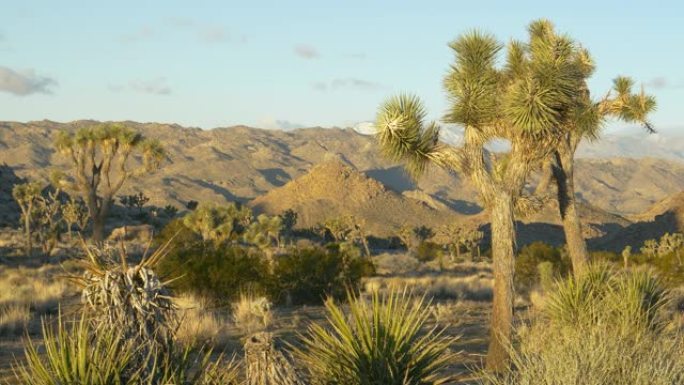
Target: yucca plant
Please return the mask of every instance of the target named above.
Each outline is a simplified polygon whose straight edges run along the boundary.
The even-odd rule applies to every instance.
[[[662,328],[663,320],[659,317],[668,303],[668,293],[659,280],[653,275],[645,271],[633,271],[617,272],[606,264],[593,264],[586,270],[585,274],[559,282],[553,293],[547,298],[544,313],[551,321],[568,325],[575,325],[581,322],[609,322],[615,325],[625,325],[631,327],[638,324],[653,329]]]
[[[422,298],[415,298],[405,290],[395,290],[383,295],[374,292],[368,302],[348,292],[348,313],[331,299],[326,302],[327,325],[312,324],[302,338],[302,348],[295,348],[294,355],[309,372],[312,384],[321,385],[326,384],[350,385],[373,384],[398,385],[442,384],[449,378],[442,373],[454,356],[449,347],[458,338],[444,336],[444,330],[435,327],[424,330],[425,324],[430,315],[427,302]]]
[[[684,383],[684,339],[679,331],[666,328],[667,319],[665,311],[669,296],[655,276],[643,271],[617,273],[603,266],[589,266],[587,272],[576,279],[560,282],[549,299],[554,306],[545,308],[542,316],[534,319],[529,327],[520,329],[518,343],[509,347],[512,359],[511,367],[499,374],[484,373],[480,383],[489,385],[559,385],[572,384],[595,385],[660,385]]]
[[[66,325],[64,318],[59,316],[54,330],[46,320],[42,323],[43,342],[45,354],[39,353],[37,344],[28,338],[25,347],[25,362],[18,364],[15,368],[15,377],[19,383],[29,385],[67,385],[72,384],[111,385],[128,383],[138,375],[129,372],[130,364],[133,358],[135,349],[133,344],[121,338],[120,332],[112,329],[102,330],[95,330],[85,317],[81,317],[70,327]]]
[[[170,241],[148,255],[144,255],[140,263],[129,266],[125,250],[121,249],[116,257],[116,248],[107,246],[100,247],[83,244],[86,257],[81,261],[85,271],[84,275],[71,278],[82,290],[82,302],[92,321],[99,325],[109,326],[124,331],[126,338],[131,338],[166,343],[170,338],[177,325],[176,310],[166,286],[167,282],[162,282],[153,269],[166,255],[169,249]]]
[[[220,357],[215,361],[210,361],[212,350],[173,346],[163,350],[154,350],[140,358],[141,347],[134,340],[125,338],[124,334],[112,328],[97,327],[83,315],[69,326],[60,314],[53,328],[50,322],[44,321],[42,329],[43,336],[44,354],[40,352],[37,344],[30,339],[26,342],[25,353],[25,361],[17,364],[14,371],[16,381],[21,384],[32,385],[162,385],[170,384],[187,385],[238,385],[239,366],[235,360],[225,361]]]

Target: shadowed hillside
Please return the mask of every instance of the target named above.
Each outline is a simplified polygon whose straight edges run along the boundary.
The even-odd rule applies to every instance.
[[[168,150],[168,160],[162,169],[152,175],[128,184],[121,195],[142,191],[152,199],[150,204],[161,205],[169,203],[181,207],[189,200],[222,202],[229,201],[247,202],[307,173],[315,165],[329,159],[342,159],[359,171],[383,183],[387,188],[439,207],[443,205],[463,214],[475,214],[480,211],[475,190],[458,176],[436,169],[430,170],[419,182],[414,182],[404,174],[403,169],[381,157],[373,137],[361,134],[351,129],[338,129],[308,128],[291,131],[265,130],[240,126],[207,130],[165,124],[124,122],[150,137],[159,138]],[[684,189],[684,163],[655,159],[620,159],[580,159],[577,164],[576,179],[580,200],[607,211],[623,214],[633,214],[643,212],[653,204]],[[59,129],[70,130],[95,122],[79,121],[64,124],[48,121],[26,123],[0,122],[0,163],[5,162],[20,177],[39,177],[46,179],[51,169],[65,167],[65,162],[52,148],[54,133]]]

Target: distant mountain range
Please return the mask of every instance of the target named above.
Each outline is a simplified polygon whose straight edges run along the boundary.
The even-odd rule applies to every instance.
[[[219,202],[236,201],[249,204],[259,211],[274,213],[290,208],[302,210],[302,225],[309,226],[334,215],[352,214],[366,220],[376,234],[386,235],[402,223],[414,225],[420,223],[433,226],[452,221],[485,224],[488,218],[479,206],[476,188],[461,176],[438,169],[432,169],[418,181],[410,180],[401,166],[382,158],[369,126],[346,129],[305,128],[290,131],[268,130],[239,126],[205,130],[170,124],[124,122],[149,137],[159,138],[167,150],[168,160],[158,172],[129,182],[119,195],[142,192],[151,198],[150,204],[160,206],[171,204],[181,208],[190,200]],[[577,197],[580,203],[587,237],[603,240],[602,247],[627,242],[616,231],[623,228],[640,229],[632,225],[633,221],[658,223],[651,214],[682,200],[662,201],[684,190],[684,164],[676,140],[657,140],[654,136],[648,144],[660,150],[647,151],[643,140],[636,139],[599,142],[581,150],[590,158],[578,158],[576,174]],[[19,178],[46,179],[52,169],[66,169],[69,163],[53,149],[54,134],[59,130],[72,130],[95,123],[89,120],[64,123],[41,121],[25,123],[0,122],[0,171],[0,224],[16,225],[17,208],[10,196],[11,187]],[[559,225],[556,208],[550,207],[523,222],[519,231],[523,243],[540,238],[555,243],[562,242],[562,230]],[[444,140],[458,141],[458,132],[449,130],[444,133],[452,135]],[[634,157],[609,157],[610,150],[622,156],[631,150]],[[537,176],[530,177],[530,187],[534,186]],[[662,226],[649,230],[656,233]],[[641,146],[641,152],[630,149]],[[659,201],[666,202],[652,208]]]

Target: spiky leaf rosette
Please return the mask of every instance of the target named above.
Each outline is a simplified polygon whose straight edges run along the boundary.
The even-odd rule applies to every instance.
[[[84,245],[86,256],[83,262],[85,273],[80,277],[74,277],[74,281],[82,288],[82,302],[93,323],[99,326],[119,329],[128,338],[139,341],[141,345],[150,344],[162,347],[167,345],[172,339],[177,326],[175,307],[165,285],[156,274],[153,269],[168,251],[169,243],[164,245],[148,256],[144,256],[140,263],[132,266],[128,264],[125,250],[117,250],[107,245],[100,247]]]
[[[425,123],[426,112],[418,97],[403,94],[389,99],[380,107],[376,120],[377,137],[381,147],[386,156],[396,161],[402,161],[406,163],[406,169],[414,178],[424,173],[429,163],[433,161],[440,151],[439,136],[439,127],[434,123]]]
[[[348,297],[349,307],[348,313],[331,300],[326,301],[327,325],[312,324],[303,339],[303,349],[295,349],[295,354],[309,371],[313,384],[334,384],[355,385],[368,384],[409,385],[440,384],[449,380],[442,372],[453,357],[449,347],[457,338],[443,336],[444,330],[432,329],[422,330],[430,314],[424,300],[414,298],[405,290],[381,295],[375,291],[368,302],[350,293]]]

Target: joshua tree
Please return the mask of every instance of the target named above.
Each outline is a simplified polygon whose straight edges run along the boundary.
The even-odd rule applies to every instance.
[[[257,217],[255,221],[250,224],[245,231],[243,235],[243,240],[247,243],[252,244],[256,246],[265,253],[271,268],[274,268],[273,251],[273,246],[280,247],[280,237],[283,227],[281,216],[274,216],[270,217],[264,214],[262,214]]]
[[[82,232],[87,225],[89,218],[88,210],[82,200],[70,197],[68,202],[64,203],[62,207],[62,217],[65,222],[69,239],[72,239],[72,230],[75,224],[77,226],[79,231]]]
[[[63,204],[60,198],[61,191],[59,189],[51,191],[47,191],[40,195],[36,203],[36,233],[41,246],[44,257],[48,259],[56,246],[64,230],[62,208]]]
[[[92,221],[92,235],[94,241],[101,242],[104,238],[104,225],[115,195],[131,177],[151,172],[159,168],[165,156],[163,149],[158,141],[147,139],[142,135],[121,124],[113,124],[107,123],[83,128],[74,133],[63,131],[59,133],[56,142],[57,149],[68,158],[73,169],[71,175],[66,176],[62,181],[68,188],[79,193],[88,207],[90,217]],[[142,165],[131,168],[129,161],[133,154],[141,154]]]
[[[472,261],[476,251],[479,259],[480,255],[480,243],[484,235],[484,233],[480,231],[472,229],[464,233],[463,240],[463,245],[465,246],[466,250],[470,255],[470,260]]]
[[[416,227],[412,230],[414,234],[420,243],[426,242],[427,240],[431,239],[435,235],[434,231],[430,228],[424,225],[420,225],[422,226]]]
[[[274,246],[280,247],[280,235],[283,229],[283,224],[281,216],[274,216],[270,217],[264,214],[260,214],[250,225],[245,231],[243,237],[246,242],[253,244],[263,249],[270,248]]]
[[[397,236],[400,240],[403,245],[410,251],[413,247],[414,246],[413,241],[413,237],[414,235],[412,230],[411,227],[410,227],[406,225],[402,225],[397,232]]]
[[[13,197],[19,206],[21,211],[21,219],[23,226],[25,241],[26,255],[30,257],[32,256],[33,246],[33,234],[37,203],[41,196],[42,186],[37,182],[28,182],[30,183],[18,184],[13,187],[12,193]]]
[[[137,193],[139,194],[134,194],[120,197],[119,199],[121,204],[130,209],[137,208],[140,214],[142,214],[144,205],[149,202],[150,198],[146,196],[141,192]]]
[[[665,233],[660,239],[658,246],[657,252],[659,256],[664,256],[671,253],[677,253],[677,257],[679,257],[679,252],[684,245],[684,234],[680,233]]]
[[[216,246],[229,241],[236,241],[239,235],[243,233],[251,221],[252,214],[250,209],[246,207],[238,207],[235,203],[231,203],[225,206],[220,206],[213,204],[203,204],[186,216],[183,221],[186,226],[200,235],[205,242],[211,242]]]
[[[513,286],[515,243],[514,212],[524,213],[533,207],[533,200],[522,194],[528,174],[555,150],[563,127],[577,120],[577,115],[582,109],[585,79],[593,68],[587,60],[587,53],[568,38],[554,34],[545,20],[529,24],[529,42],[511,41],[503,67],[497,67],[497,58],[502,46],[494,37],[478,32],[467,33],[449,44],[457,56],[443,83],[452,103],[443,121],[461,125],[464,129],[464,141],[459,148],[439,142],[439,125],[424,122],[426,114],[420,101],[415,97],[401,96],[390,99],[380,109],[376,123],[379,141],[385,153],[393,159],[404,161],[410,174],[418,177],[431,164],[453,171],[458,171],[470,178],[479,191],[481,200],[490,213],[491,223],[493,263],[495,281],[490,343],[487,361],[488,368],[498,370],[505,366],[508,356],[506,345],[511,337],[514,290]],[[486,143],[497,139],[509,142],[510,150],[502,154],[493,154],[485,149]]]
[[[172,205],[167,205],[163,208],[163,212],[166,217],[170,218],[174,218],[177,214],[179,210],[178,209],[178,208]]]
[[[651,257],[655,257],[657,255],[658,249],[658,241],[654,239],[650,239],[645,241],[643,245],[640,249],[640,252],[645,255],[647,255]]]
[[[335,241],[339,243],[346,242],[350,242],[351,244],[360,243],[363,247],[367,257],[370,257],[370,250],[367,242],[363,224],[362,221],[358,221],[353,215],[339,217],[326,220],[323,226],[331,235]]]
[[[599,138],[600,129],[608,118],[616,118],[626,122],[641,123],[649,133],[655,132],[647,120],[649,113],[655,110],[656,103],[653,97],[645,94],[643,87],[639,93],[633,93],[633,81],[625,77],[617,77],[613,83],[613,89],[604,97],[597,101],[592,99],[586,82],[594,70],[594,64],[588,51],[564,37],[555,33],[552,23],[545,21],[540,21],[533,24],[533,33],[543,40],[559,42],[558,48],[578,58],[577,78],[567,85],[566,93],[573,98],[573,104],[566,119],[555,121],[555,127],[562,132],[556,144],[556,148],[545,163],[544,176],[538,190],[544,190],[551,177],[556,186],[559,212],[562,221],[574,272],[578,274],[584,270],[589,259],[575,200],[574,175],[574,155],[582,140],[595,140]],[[516,65],[522,68],[535,65],[536,50],[533,44],[519,51]]]

